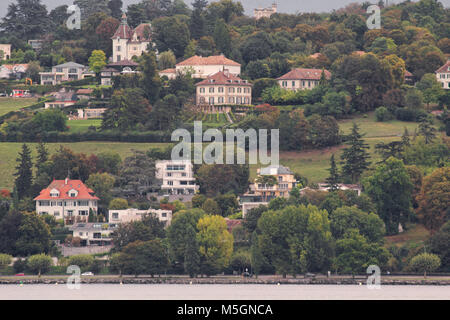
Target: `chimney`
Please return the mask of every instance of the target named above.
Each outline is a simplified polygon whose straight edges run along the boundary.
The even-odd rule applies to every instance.
[[[65,181],[65,185],[69,184],[68,183],[68,178],[66,178]]]

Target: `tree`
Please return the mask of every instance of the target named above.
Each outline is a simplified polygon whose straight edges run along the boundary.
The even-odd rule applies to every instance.
[[[186,23],[179,17],[161,17],[163,18],[158,18],[152,21],[153,33],[156,45],[159,52],[163,52],[171,49],[177,58],[183,57],[185,49],[189,43],[190,39],[190,34],[189,29]]]
[[[330,229],[330,223],[327,212],[311,205],[307,206],[299,205],[301,206],[289,206],[277,211],[271,210],[264,212],[258,222],[258,229],[260,234],[258,237],[258,244],[262,253],[277,272],[285,277],[288,273],[294,275],[301,273],[312,272],[325,272],[331,265],[331,259],[333,255],[333,241]]]
[[[196,231],[192,225],[188,225],[185,235],[187,241],[186,245],[186,249],[184,259],[184,269],[185,273],[189,275],[191,278],[195,278],[200,272],[200,259],[199,246],[197,242],[196,235]]]
[[[145,98],[151,103],[156,102],[159,98],[159,93],[161,89],[161,81],[157,72],[156,56],[154,52],[144,52],[140,58],[139,68],[142,72],[141,88],[143,89],[145,94]]]
[[[131,243],[138,241],[147,241],[165,237],[165,229],[164,231],[165,224],[158,219],[155,215],[151,214],[144,216],[141,221],[135,221],[127,223],[122,223],[115,231],[112,237],[116,252],[119,251],[126,246]]]
[[[126,199],[118,198],[114,198],[116,199],[112,199],[109,203],[109,206],[108,206],[110,210],[124,210],[128,208],[129,207],[128,202]]]
[[[199,209],[192,209],[190,210],[184,210],[177,213],[174,217],[171,224],[167,230],[167,234],[171,259],[175,265],[179,265],[183,266],[187,249],[187,244],[193,241],[190,237],[193,235],[188,232],[191,226],[196,233],[198,231],[197,226],[198,222],[205,214],[203,210]]]
[[[358,181],[362,173],[367,169],[370,164],[369,160],[370,156],[367,149],[371,148],[363,141],[363,135],[360,134],[358,125],[354,122],[352,129],[352,131],[348,138],[347,142],[350,146],[344,149],[341,156],[342,170],[342,174],[350,179],[354,183]]]
[[[400,224],[404,225],[410,215],[411,207],[411,195],[413,188],[409,175],[402,161],[395,158],[391,157],[384,164],[378,165],[373,174],[364,179],[363,183],[365,190],[374,202],[377,208],[378,213],[385,223],[388,235],[397,234]]]
[[[14,176],[16,177],[15,182],[15,187],[18,194],[19,199],[22,199],[30,194],[30,190],[32,183],[32,175],[33,177],[32,171],[33,165],[31,155],[31,151],[27,145],[23,143],[22,147],[22,151],[18,153],[20,154],[16,160],[17,164],[16,169]]]
[[[176,58],[172,51],[169,50],[161,53],[158,58],[158,68],[159,70],[163,70],[171,68],[174,68],[176,63]]]
[[[233,236],[228,232],[226,223],[224,218],[219,216],[210,216],[208,215],[201,218],[198,222],[197,227],[198,231],[197,235],[197,239],[199,246],[199,250],[201,257],[203,273],[210,275],[218,272],[229,265],[233,250]]]
[[[230,54],[232,49],[231,44],[231,39],[230,34],[227,28],[227,26],[223,20],[218,20],[215,26],[213,35],[215,44],[218,51],[226,56]]]
[[[104,172],[109,173],[113,175],[117,175],[119,171],[120,167],[122,163],[122,159],[118,153],[106,151],[101,153],[97,154],[98,161],[96,167],[99,172]]]
[[[146,153],[139,151],[135,151],[133,155],[125,159],[120,169],[117,179],[119,187],[119,194],[126,196],[141,197],[145,196],[149,192],[158,189],[161,185],[155,175],[155,161],[149,157]]]
[[[425,74],[422,78],[417,84],[417,88],[423,93],[423,101],[429,106],[430,103],[437,103],[441,94],[443,93],[442,87],[441,83],[437,81],[435,74]]]
[[[334,264],[338,271],[342,273],[348,273],[354,275],[358,273],[364,273],[369,265],[376,265],[382,267],[388,262],[390,255],[386,248],[378,243],[370,243],[364,236],[360,235],[357,229],[349,229],[343,238],[336,241],[336,258]]]
[[[37,39],[44,35],[50,25],[51,26],[49,18],[48,18],[46,6],[41,3],[41,0],[17,0],[17,3],[11,3],[9,4],[7,13],[0,24],[0,28],[7,34],[24,40]]]
[[[337,168],[335,160],[334,153],[331,157],[330,162],[330,168],[329,170],[330,174],[328,178],[326,179],[327,185],[327,186],[331,192],[338,190],[339,176],[338,168]]]
[[[385,162],[388,158],[393,157],[398,158],[402,158],[402,153],[404,150],[404,142],[402,141],[393,141],[387,144],[383,142],[379,143],[377,143],[375,147],[376,151],[376,152],[380,154],[382,158],[381,162]]]
[[[265,259],[259,246],[258,237],[257,233],[255,230],[252,234],[251,240],[250,257],[250,258],[251,263],[253,274],[254,272],[256,279],[261,272],[264,264],[264,259]]]
[[[155,239],[148,241],[137,241],[130,243],[123,248],[120,254],[121,254],[119,261],[116,258],[115,265],[123,266],[123,272],[129,274],[134,274],[136,277],[140,274],[149,274],[153,277],[154,275],[163,273],[167,269],[168,261],[166,251],[160,239]]]
[[[104,13],[108,15],[110,14],[110,10],[108,4],[108,0],[98,0],[94,1],[88,0],[74,0],[74,4],[79,6],[81,11],[81,16],[82,20],[86,20],[94,14],[97,13]]]
[[[237,194],[244,193],[248,186],[249,172],[249,165],[223,165],[221,164],[209,165],[204,164],[197,171],[197,177],[200,187],[200,192],[208,196],[213,197],[219,194],[225,194],[229,192]]]
[[[108,7],[110,10],[112,18],[113,17],[117,19],[120,19],[122,15],[122,10],[123,4],[122,0],[110,0],[108,3]]]
[[[435,232],[445,223],[450,219],[448,204],[450,200],[450,168],[445,167],[436,169],[428,176],[423,179],[422,186],[420,192],[416,198],[419,206],[417,210],[420,219],[426,228],[433,232]]]
[[[150,117],[151,106],[148,100],[143,96],[144,92],[138,88],[130,89],[125,89],[115,90],[115,91],[111,99],[110,106],[104,115],[102,122],[102,129],[106,130],[109,129],[130,130],[135,129],[137,124],[145,124]]]
[[[16,254],[20,256],[25,256],[33,254],[48,253],[50,249],[51,243],[50,241],[51,237],[51,232],[49,227],[42,217],[39,216],[35,213],[24,213],[20,225],[17,230],[18,234],[15,244]]]
[[[441,264],[441,260],[440,259],[437,255],[429,253],[422,253],[412,258],[410,262],[410,268],[414,271],[419,272],[423,272],[424,274],[425,279],[427,275],[427,272],[432,272],[439,268]]]
[[[386,231],[383,220],[381,220],[379,216],[374,213],[368,213],[363,211],[355,206],[341,206],[333,211],[330,216],[331,230],[332,234],[335,239],[341,239],[345,237],[347,230],[353,229],[357,229],[361,235],[365,237],[370,243],[378,242],[382,242]]]
[[[244,219],[243,224],[244,228],[249,232],[247,233],[253,234],[254,231],[256,231],[258,221],[261,216],[263,212],[267,211],[269,209],[265,206],[261,205],[257,207],[249,210],[245,216]]]
[[[113,187],[115,182],[115,178],[111,175],[107,173],[96,173],[90,175],[88,180],[86,181],[86,185],[92,189],[100,200],[99,205],[106,208],[112,199],[111,191]]]
[[[425,144],[429,144],[433,142],[433,141],[436,137],[436,128],[434,127],[432,118],[428,117],[423,117],[419,124],[419,133],[424,136],[425,140]]]
[[[192,39],[199,39],[204,35],[205,31],[205,27],[206,21],[204,16],[205,14],[204,10],[208,4],[207,0],[194,0],[193,4],[192,2],[193,9],[192,13],[189,27]]]
[[[101,50],[94,50],[91,55],[89,59],[89,66],[91,70],[95,72],[98,76],[101,71],[106,65],[106,57],[105,53]]]
[[[41,274],[47,272],[53,264],[52,259],[50,256],[43,254],[37,254],[28,258],[27,262],[27,266],[30,271],[38,274],[39,278],[41,277]]]
[[[43,70],[42,69],[38,61],[32,61],[28,63],[28,67],[26,71],[26,76],[29,78],[31,78],[33,82],[38,82],[40,78],[40,77],[39,73]]]
[[[94,256],[89,254],[80,254],[76,255],[70,256],[67,262],[68,265],[74,265],[79,266],[81,270],[86,271],[94,262]]]
[[[217,215],[221,214],[221,211],[217,203],[217,202],[212,199],[207,199],[204,203],[202,207],[203,211],[208,214],[213,215]]]
[[[12,260],[12,256],[7,254],[4,254],[0,253],[0,271],[1,271],[10,264],[11,264]]]
[[[439,256],[441,260],[441,270],[447,273],[450,268],[450,222],[446,222],[439,230],[439,231],[433,234],[433,235],[429,240],[430,251],[435,254]]]

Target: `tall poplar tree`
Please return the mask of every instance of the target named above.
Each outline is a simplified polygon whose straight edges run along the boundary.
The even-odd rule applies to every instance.
[[[22,147],[22,151],[18,153],[20,154],[16,160],[18,164],[16,167],[16,171],[13,175],[16,177],[15,182],[15,187],[17,191],[19,199],[29,195],[32,182],[32,169],[33,165],[31,155],[31,151],[27,145],[23,143]]]

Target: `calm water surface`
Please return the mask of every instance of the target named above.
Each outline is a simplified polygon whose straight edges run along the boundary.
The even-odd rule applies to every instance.
[[[450,286],[383,286],[378,290],[374,289],[370,290],[364,285],[359,286],[353,285],[282,285],[278,286],[274,285],[166,285],[162,284],[154,285],[148,285],[82,284],[79,290],[70,290],[64,285],[0,285],[0,300],[15,300],[22,299],[33,300],[37,299],[50,300],[109,300],[113,299],[162,300],[245,300],[253,299],[262,300],[304,300],[317,299],[332,300],[346,299],[380,300],[401,299],[424,300],[429,299],[450,300]]]

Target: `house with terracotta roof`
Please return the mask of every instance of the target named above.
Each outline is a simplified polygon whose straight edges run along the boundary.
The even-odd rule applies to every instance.
[[[437,70],[435,71],[436,75],[437,81],[441,83],[443,88],[447,90],[450,89],[450,60],[448,60],[445,65],[444,65]]]
[[[227,58],[223,55],[219,55],[215,56],[204,57],[200,56],[194,56],[187,59],[177,64],[175,70],[171,76],[175,77],[177,73],[185,74],[189,72],[193,78],[198,78],[205,79],[221,71],[228,70],[229,73],[235,76],[239,76],[241,73],[241,64]],[[168,70],[164,70],[165,73],[168,73]]]
[[[281,88],[291,90],[308,90],[312,89],[318,85],[320,81],[323,71],[327,80],[331,79],[331,74],[328,70],[316,69],[296,68],[287,73],[281,77],[277,78],[277,80]]]
[[[414,75],[412,73],[407,70],[405,70],[404,76],[404,80],[405,84],[414,85]]]
[[[0,79],[22,79],[24,76],[27,70],[29,65],[27,64],[7,64],[0,66]]]
[[[41,191],[39,195],[34,200],[36,203],[36,212],[40,215],[47,214],[53,216],[58,220],[63,219],[65,224],[69,225],[80,222],[88,222],[89,213],[92,212],[95,216],[97,213],[99,198],[94,195],[94,191],[86,186],[81,180],[71,180],[67,178],[64,180],[53,180],[49,186]]]
[[[142,55],[142,53],[146,51],[148,47],[151,43],[151,24],[147,23],[142,23],[134,29],[129,26],[127,22],[127,17],[125,12],[122,17],[122,21],[112,38],[113,46],[113,57],[112,55],[113,62],[116,62],[124,60],[130,60],[134,56],[138,57]]]
[[[206,79],[196,84],[196,104],[199,106],[211,106],[209,107],[224,105],[250,105],[252,101],[252,85],[247,80],[243,80],[226,69],[223,71],[219,71]]]

